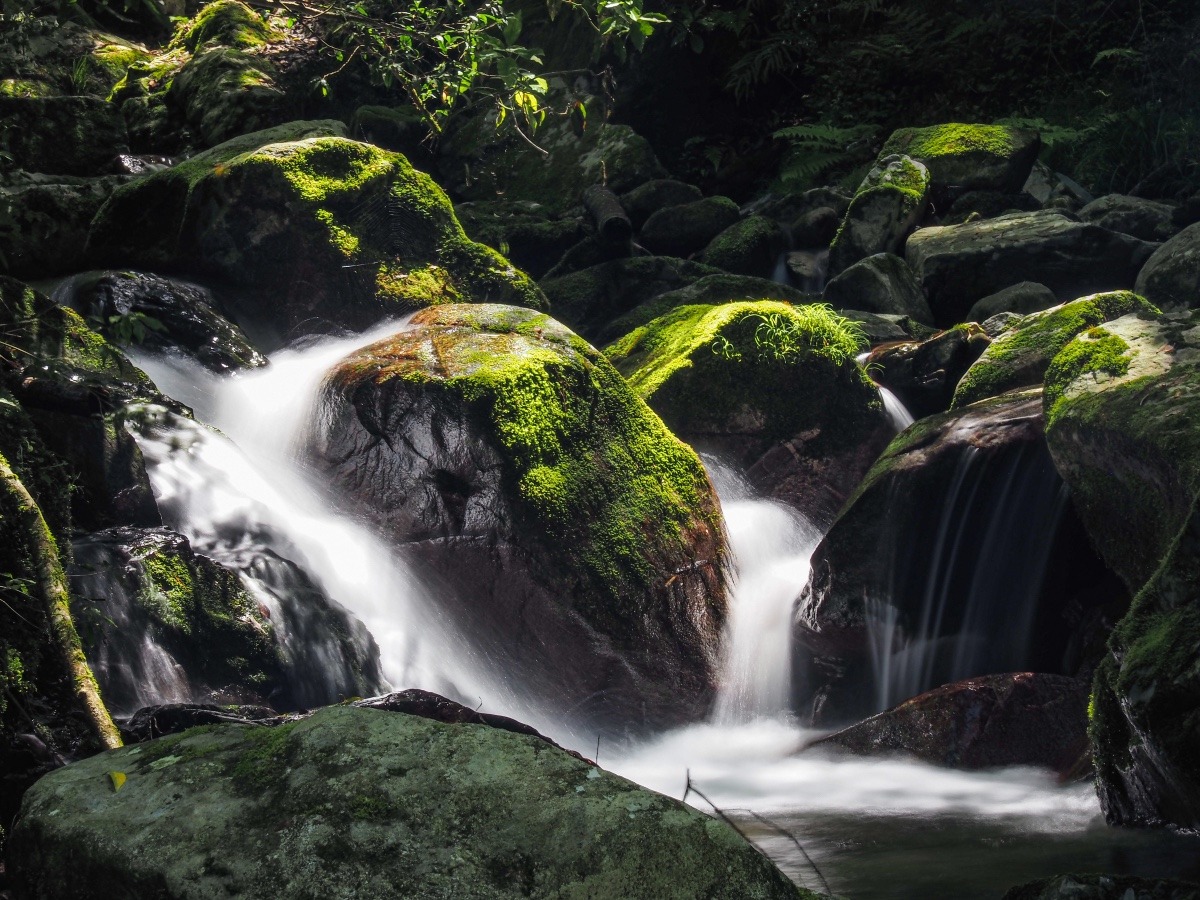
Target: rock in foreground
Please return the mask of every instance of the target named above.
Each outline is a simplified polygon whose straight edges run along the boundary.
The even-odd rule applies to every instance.
[[[400,713],[343,707],[326,709],[303,721],[273,728],[231,724],[207,727],[95,757],[51,774],[27,795],[21,824],[12,837],[16,876],[24,897],[38,898],[141,896],[180,900],[221,895],[248,898],[304,897],[611,898],[808,898],[727,825],[608,773],[535,737],[479,725],[446,724]]]

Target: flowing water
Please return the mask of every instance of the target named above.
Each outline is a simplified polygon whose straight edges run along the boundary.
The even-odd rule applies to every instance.
[[[519,690],[474,653],[437,614],[437,605],[419,573],[360,520],[334,510],[323,484],[297,463],[295,451],[326,370],[342,356],[402,326],[393,324],[354,338],[312,342],[306,349],[277,352],[268,369],[220,378],[183,359],[139,354],[137,360],[165,393],[195,409],[197,418],[220,432],[166,414],[151,415],[138,437],[167,525],[188,536],[196,550],[238,569],[249,587],[290,603],[294,594],[254,563],[268,556],[288,561],[320,594],[361,621],[378,647],[382,687],[422,687],[526,721],[635,781],[679,798],[689,782],[725,811],[794,879],[812,888],[821,886],[808,855],[835,891],[857,899],[999,897],[1007,886],[1038,876],[1090,869],[1199,876],[1200,845],[1192,839],[1155,833],[1132,833],[1105,828],[1090,784],[1058,785],[1048,773],[1025,769],[983,773],[955,772],[899,759],[852,759],[799,751],[818,734],[798,727],[788,714],[791,604],[808,576],[808,558],[822,535],[796,511],[755,497],[744,482],[716,460],[706,460],[726,517],[735,567],[723,684],[710,721],[630,745],[597,748],[593,739],[564,732],[547,711],[531,708]],[[1016,511],[1000,515],[996,529],[1012,525]],[[1021,489],[1013,478],[1012,503],[1021,502]],[[694,792],[688,802],[708,808]]]

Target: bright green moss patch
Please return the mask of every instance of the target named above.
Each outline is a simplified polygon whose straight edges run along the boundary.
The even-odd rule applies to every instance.
[[[1077,379],[1085,375],[1118,377],[1126,374],[1130,367],[1130,359],[1125,355],[1130,346],[1121,338],[1100,327],[1094,327],[1081,334],[1053,358],[1045,373],[1045,403],[1048,421],[1052,423],[1060,411],[1066,388]]]
[[[266,43],[270,36],[268,26],[260,16],[238,0],[218,0],[202,8],[195,17],[182,28],[172,41],[171,48],[182,47],[194,53],[206,44],[219,44],[229,47],[244,49],[251,49]]]
[[[30,79],[18,78],[6,78],[0,81],[0,97],[27,98],[42,98],[56,96],[59,92],[52,86],[44,82]]]
[[[1006,156],[1012,153],[1017,146],[1010,128],[1006,126],[974,124],[950,123],[923,128],[907,128],[896,131],[884,146],[882,155],[901,153],[924,160],[933,160],[939,157],[981,152],[998,156]]]

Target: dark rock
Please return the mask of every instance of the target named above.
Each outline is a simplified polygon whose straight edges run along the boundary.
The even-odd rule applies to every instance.
[[[321,472],[447,587],[439,600],[467,633],[535,697],[582,720],[634,726],[685,721],[701,714],[712,696],[720,630],[725,616],[724,535],[716,500],[697,457],[673,437],[602,356],[552,319],[526,310],[495,306],[446,305],[416,314],[412,329],[350,356],[330,374],[325,389],[326,426],[308,450]]]
[[[652,252],[663,256],[686,257],[701,250],[722,232],[739,221],[740,213],[736,204],[727,197],[709,197],[689,203],[661,209],[649,216],[640,232],[638,241]]]
[[[836,309],[852,309],[884,314],[908,316],[925,324],[932,324],[933,318],[919,285],[903,259],[889,253],[881,253],[866,258],[847,268],[825,286],[824,299]]]
[[[700,262],[736,274],[763,277],[768,277],[772,272],[779,255],[787,249],[787,237],[782,229],[773,220],[760,216],[749,216],[728,227],[710,241],[698,257]]]
[[[985,351],[991,341],[983,330],[972,322],[940,332],[926,339],[879,346],[873,350],[866,364],[874,379],[893,392],[915,418],[920,418],[949,409],[960,380]]]
[[[819,187],[802,192],[786,194],[778,197],[769,196],[749,206],[746,211],[754,214],[767,216],[785,227],[792,227],[801,219],[823,208],[833,209],[839,222],[852,200],[852,196],[832,187]]]
[[[535,278],[542,278],[585,234],[577,217],[554,218],[540,204],[518,201],[479,201],[456,205],[455,212],[469,238],[499,251],[523,271]]]
[[[1132,288],[1138,272],[1156,245],[1094,225],[1077,222],[1055,211],[1014,214],[961,225],[924,228],[914,233],[906,244],[905,257],[920,282],[938,323],[947,324],[962,321],[976,301],[1022,281],[1036,281],[1053,291],[1061,303],[1092,293]]]
[[[820,291],[825,282],[829,261],[828,251],[818,250],[799,250],[787,252],[785,259],[786,270],[792,278],[807,290]]]
[[[1008,193],[992,191],[970,191],[957,198],[941,218],[941,224],[946,225],[996,217],[1007,213],[1035,211],[1043,207],[1028,193]]]
[[[793,243],[799,247],[826,247],[831,243],[836,234],[842,218],[837,211],[830,207],[819,207],[800,216],[790,225],[789,230]]]
[[[1026,281],[1014,284],[976,302],[967,313],[965,321],[981,323],[1002,312],[1007,312],[1025,315],[1047,309],[1060,303],[1053,291],[1041,284]]]
[[[424,163],[432,163],[432,158],[427,144],[429,125],[414,108],[371,105],[364,105],[356,109],[350,120],[349,137],[403,154],[421,169],[429,168]]]
[[[1126,875],[1083,874],[1057,876],[1038,880],[1009,889],[1001,900],[1195,900],[1200,897],[1200,884],[1164,879],[1149,879]]]
[[[0,94],[0,129],[4,134],[6,152],[11,155],[13,166],[27,171],[80,176],[93,176],[111,173],[116,156],[129,151],[125,124],[117,107],[99,98],[77,96],[34,98],[11,97]]]
[[[977,677],[936,688],[846,729],[814,742],[810,747],[835,747],[860,755],[904,754],[937,765],[966,769],[982,769],[1013,766],[1034,766],[1051,769],[1063,776],[1072,773],[1089,750],[1088,715],[1089,683],[1065,676],[1024,672]]]
[[[1112,194],[1101,197],[1080,209],[1078,215],[1082,221],[1096,224],[1106,229],[1132,235],[1147,241],[1166,241],[1179,230],[1172,221],[1175,207],[1170,204],[1124,195]]]
[[[860,260],[878,253],[900,253],[909,234],[918,224],[927,207],[930,181],[929,171],[921,164],[904,155],[883,156],[864,179],[846,213],[839,230],[830,247],[830,275],[836,275]]]
[[[859,310],[843,309],[838,312],[843,317],[853,321],[862,329],[872,347],[885,343],[909,341],[922,341],[931,337],[937,333],[936,329],[924,325],[907,316],[888,314],[880,314]]]
[[[304,895],[535,898],[585,893],[600,900],[719,896],[798,900],[817,896],[797,887],[728,825],[523,734],[371,709],[338,706],[275,728],[240,725],[212,726],[103,754],[45,778],[28,794],[11,845],[15,887],[27,898],[155,896],[170,900],[219,891],[250,899]],[[125,787],[114,792],[110,771],[126,774]],[[397,865],[395,860],[422,860],[425,864]]]
[[[266,725],[280,724],[284,719],[271,707],[243,705],[224,705],[189,703],[168,703],[138,709],[121,728],[122,738],[128,744],[144,743],[158,738],[181,733],[196,727],[221,724],[245,724],[260,723]]]
[[[1165,311],[1200,308],[1200,222],[1186,228],[1162,245],[1149,258],[1138,274],[1135,289],[1148,300]]]
[[[653,179],[620,196],[620,200],[627,212],[636,231],[640,231],[648,218],[658,211],[669,207],[687,204],[701,200],[703,196],[699,188],[687,183],[669,179]]]

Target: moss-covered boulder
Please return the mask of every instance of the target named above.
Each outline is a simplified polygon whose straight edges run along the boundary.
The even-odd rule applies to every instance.
[[[1200,884],[1166,879],[1143,878],[1127,875],[1092,874],[1063,875],[1040,879],[1012,888],[1006,892],[1002,900],[1191,900],[1200,895]]]
[[[843,218],[841,225],[830,246],[829,275],[836,275],[860,260],[878,253],[900,253],[907,237],[925,213],[929,196],[930,174],[923,164],[903,155],[889,155],[881,158],[862,181]]]
[[[1040,391],[1017,392],[918,421],[893,439],[849,500],[813,555],[811,576],[796,602],[793,621],[795,709],[804,719],[827,724],[850,723],[936,686],[985,673],[1019,671],[1064,672],[1081,612],[1114,599],[1102,589],[1109,578],[1070,506],[1064,508],[1063,486],[1045,446]]]
[[[797,887],[729,826],[669,798],[641,788],[537,737],[478,724],[448,724],[413,715],[374,709],[332,708],[293,724],[270,728],[248,725],[209,726],[96,757],[44,779],[27,798],[21,824],[13,839],[16,882],[30,900],[146,894],[181,900],[216,890],[247,898],[334,894],[344,898],[449,896],[493,899],[586,896],[601,900],[699,897],[786,900],[815,896]],[[124,785],[114,793],[112,771],[124,775]]]
[[[699,261],[731,273],[750,276],[767,277],[772,273],[779,255],[787,249],[788,239],[782,228],[772,220],[763,216],[751,215],[732,225],[713,238],[698,256]]]
[[[114,172],[117,155],[129,152],[125,123],[117,107],[101,98],[80,96],[44,97],[6,96],[0,93],[0,148],[6,152],[15,166],[26,171],[81,176],[93,176]]]
[[[455,305],[423,310],[412,319],[412,328],[352,355],[332,370],[324,386],[324,423],[308,450],[316,466],[395,541],[450,586],[441,601],[487,655],[535,695],[572,718],[630,725],[683,721],[701,715],[712,696],[720,630],[725,617],[725,540],[719,508],[696,454],[672,436],[602,355],[548,316],[511,307]]]
[[[677,435],[693,445],[733,460],[760,491],[793,504],[815,521],[830,521],[891,435],[877,389],[854,359],[865,343],[856,328],[823,306],[795,306],[775,300],[678,307],[611,344],[604,351],[633,387]]]
[[[1142,298],[1128,290],[1088,296],[1026,317],[1009,327],[989,345],[962,377],[954,393],[952,407],[958,407],[1014,389],[1040,385],[1051,360],[1079,333],[1108,321],[1130,314],[1156,315],[1158,311]]]
[[[69,21],[60,21],[51,16],[37,17],[30,16],[20,20],[14,17],[5,24],[4,40],[0,40],[0,95],[21,97],[84,96],[104,99],[124,76],[129,66],[152,56],[145,46]]]
[[[585,236],[580,219],[574,216],[560,217],[551,214],[540,204],[523,201],[478,201],[456,205],[455,212],[469,238],[498,250],[523,271],[535,278],[541,278],[574,246]]]
[[[1036,131],[1001,125],[950,123],[928,127],[899,129],[889,136],[881,155],[904,154],[920,162],[929,170],[934,192],[943,200],[959,196],[970,191],[991,191],[1014,194],[1020,191],[1027,179],[1041,147],[1040,137]]]
[[[689,286],[708,276],[722,274],[718,269],[695,262],[669,257],[635,257],[608,261],[559,277],[545,279],[541,283],[555,317],[582,336],[598,344],[599,335],[611,333],[610,323],[657,296]]]
[[[974,323],[967,323],[934,334],[927,338],[889,343],[877,347],[867,359],[866,366],[876,381],[893,392],[911,414],[918,418],[942,412],[950,408],[955,391],[960,381],[986,350],[991,340],[982,328]]]
[[[903,254],[920,282],[938,323],[946,325],[962,322],[975,301],[1022,281],[1036,281],[1053,291],[1061,303],[1092,293],[1133,288],[1141,267],[1155,250],[1156,245],[1091,224],[1081,223],[1054,210],[1013,214],[959,225],[922,228],[909,238]]]
[[[919,322],[931,325],[933,317],[919,285],[903,259],[891,253],[880,253],[868,257],[850,266],[828,282],[824,290],[824,299],[836,309],[851,309],[883,314],[909,316]]]
[[[232,141],[119,189],[98,213],[89,238],[89,256],[103,268],[122,265],[195,274],[246,289],[238,306],[229,310],[237,322],[274,336],[361,326],[420,307],[446,302],[487,301],[542,306],[545,300],[535,284],[492,249],[467,239],[444,192],[400,155],[329,134],[341,127],[327,123],[293,123]]]
[[[1053,291],[1043,285],[1027,281],[1017,283],[979,300],[971,307],[966,316],[966,321],[971,322],[983,323],[995,316],[1004,313],[1026,315],[1056,306],[1059,302]]]
[[[697,186],[671,179],[652,179],[623,194],[619,198],[635,230],[640,230],[650,216],[661,209],[691,203],[702,199],[702,192]]]
[[[738,222],[740,214],[737,204],[727,197],[714,196],[660,209],[649,216],[641,229],[637,241],[653,252],[664,256],[686,257],[701,250],[726,229]]]
[[[1155,251],[1138,274],[1135,290],[1157,306],[1165,310],[1193,309],[1200,307],[1200,222],[1186,228]]]

